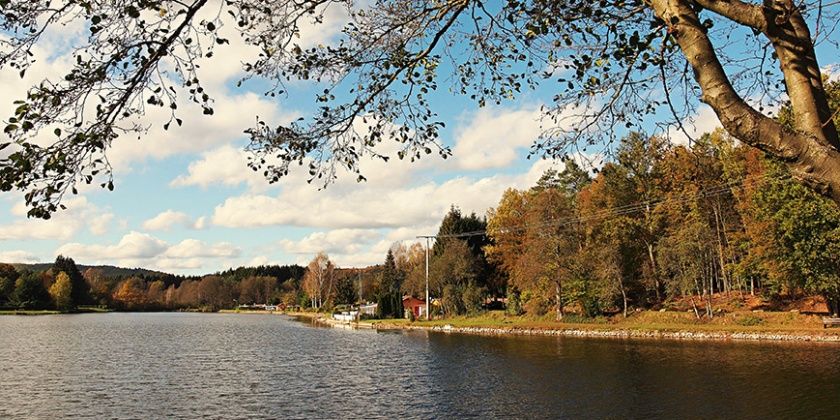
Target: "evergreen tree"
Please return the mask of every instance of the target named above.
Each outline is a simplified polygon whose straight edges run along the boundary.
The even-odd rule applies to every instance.
[[[56,259],[53,265],[53,273],[65,272],[69,277],[72,290],[71,304],[74,308],[80,305],[88,304],[90,300],[89,288],[84,278],[72,258],[66,257],[59,255]]]
[[[386,256],[386,258],[380,280],[380,289],[377,301],[378,307],[379,317],[384,318],[400,318],[403,314],[401,289],[402,283],[402,274],[397,267],[393,252],[390,248]]]

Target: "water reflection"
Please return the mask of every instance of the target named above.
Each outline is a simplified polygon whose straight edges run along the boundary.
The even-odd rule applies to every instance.
[[[777,418],[835,417],[840,411],[840,347],[833,345],[654,341],[534,337],[481,337],[420,332],[388,333],[317,328],[284,317],[211,314],[91,314],[70,316],[0,317],[0,418],[43,417],[130,418],[358,418],[508,417],[525,418]]]

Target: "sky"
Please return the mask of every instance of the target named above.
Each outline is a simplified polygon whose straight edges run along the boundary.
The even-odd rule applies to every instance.
[[[560,162],[527,158],[529,147],[540,134],[539,107],[553,96],[548,89],[532,91],[500,106],[480,108],[464,98],[453,96],[434,105],[446,124],[441,140],[453,149],[453,156],[444,160],[432,154],[414,163],[393,159],[388,163],[364,159],[361,169],[368,181],[359,184],[352,175],[343,176],[325,189],[306,182],[306,171],[298,171],[270,186],[262,176],[248,169],[244,129],[253,126],[257,116],[273,122],[289,121],[312,112],[314,85],[303,83],[291,84],[288,96],[276,100],[262,95],[265,86],[256,81],[235,87],[242,74],[241,63],[255,54],[235,36],[229,36],[233,44],[217,52],[213,65],[202,68],[201,75],[216,103],[214,116],[203,116],[200,108],[181,105],[183,126],[162,130],[166,115],[153,112],[143,118],[152,128],[139,139],[126,135],[116,140],[108,156],[114,168],[115,191],[86,187],[63,202],[69,209],[57,213],[50,220],[28,219],[21,193],[0,193],[0,262],[52,262],[59,253],[74,258],[77,263],[140,267],[181,274],[206,274],[232,267],[271,264],[306,264],[318,251],[325,251],[339,267],[362,267],[383,262],[386,251],[396,242],[412,243],[418,235],[434,234],[443,216],[453,204],[466,213],[484,214],[497,203],[506,188],[530,188],[547,168],[563,168]],[[24,96],[27,88],[46,77],[56,77],[69,67],[66,54],[69,43],[83,31],[81,24],[71,24],[50,32],[36,52],[38,61],[22,81],[15,71],[0,70],[0,116],[12,115],[12,99]],[[328,42],[339,32],[343,19],[340,13],[332,13],[321,27],[303,31],[304,43]],[[709,131],[719,124],[709,108],[702,108],[689,127],[695,134]],[[396,143],[384,142],[380,151],[395,152]]]

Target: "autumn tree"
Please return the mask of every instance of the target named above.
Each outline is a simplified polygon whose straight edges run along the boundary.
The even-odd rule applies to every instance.
[[[70,278],[68,274],[62,271],[57,274],[55,282],[50,286],[49,291],[50,296],[56,308],[57,309],[65,311],[73,308],[72,295],[72,286]]]
[[[475,312],[480,309],[487,291],[479,282],[480,268],[481,261],[473,253],[467,241],[459,239],[450,239],[440,255],[435,255],[430,266],[430,288],[432,295],[442,297],[444,313],[451,315],[458,315],[467,312]]]
[[[588,1],[510,0],[491,4],[475,0],[440,1],[382,0],[364,6],[348,0],[309,0],[273,5],[264,0],[190,1],[171,0],[108,2],[1,0],[0,29],[9,37],[0,44],[0,66],[26,74],[48,29],[78,21],[87,31],[71,41],[69,73],[52,75],[20,98],[3,131],[11,138],[0,168],[0,190],[24,190],[30,216],[48,217],[79,181],[113,188],[106,151],[121,133],[143,131],[134,118],[158,106],[172,113],[163,128],[182,123],[179,105],[195,101],[207,115],[215,114],[212,97],[200,77],[199,67],[218,59],[229,40],[221,32],[224,25],[234,26],[244,42],[261,52],[243,65],[247,75],[266,78],[274,84],[268,95],[282,94],[286,82],[303,79],[322,82],[313,99],[319,111],[290,124],[262,120],[250,129],[252,164],[272,182],[288,174],[294,164],[304,165],[313,181],[328,182],[345,170],[361,178],[359,159],[371,156],[387,160],[377,145],[388,138],[401,144],[396,157],[414,160],[435,152],[446,157],[451,151],[439,141],[443,121],[433,108],[445,88],[483,105],[499,103],[538,86],[553,92],[553,100],[545,105],[544,133],[534,146],[535,153],[556,157],[566,155],[588,145],[611,143],[627,128],[641,129],[652,116],[679,130],[700,101],[710,106],[729,134],[784,161],[794,175],[817,191],[840,201],[840,146],[814,45],[830,37],[838,14],[836,3],[779,1],[765,2],[704,0]],[[342,7],[349,18],[338,39],[309,48],[297,41],[303,25],[323,22],[326,11]],[[788,128],[768,115],[770,109],[788,99],[796,123]],[[45,130],[53,130],[54,142],[41,142]]]
[[[325,252],[319,252],[308,265],[303,281],[303,287],[310,300],[310,306],[316,309],[320,309],[325,302],[332,296],[334,283],[334,273],[335,267]]]
[[[272,277],[262,276],[250,276],[242,280],[239,284],[239,302],[244,303],[267,303],[273,298],[277,283],[276,279]]]
[[[113,294],[112,299],[115,304],[120,308],[126,310],[144,310],[147,304],[147,298],[145,282],[137,277],[131,277],[120,282]]]
[[[54,262],[52,270],[55,273],[65,272],[69,276],[72,288],[72,303],[73,307],[85,304],[89,302],[89,288],[84,278],[72,258],[66,257],[59,255]]]
[[[415,243],[408,247],[401,243],[392,247],[397,269],[403,273],[404,277],[401,287],[403,294],[416,296],[425,298],[425,288],[426,282],[425,269],[426,255],[425,246],[420,243]]]
[[[166,291],[164,282],[161,280],[156,280],[148,283],[147,296],[147,306],[151,309],[156,309],[165,308],[165,297]]]
[[[111,295],[112,289],[116,286],[114,278],[107,277],[101,269],[89,268],[82,274],[89,289],[91,298],[96,304],[103,305],[107,305]]]
[[[235,291],[233,285],[220,276],[212,275],[202,277],[198,284],[197,288],[198,296],[198,303],[205,309],[211,311],[217,311],[220,309],[229,308],[234,305]]]
[[[451,206],[449,211],[442,220],[431,251],[434,259],[444,254],[449,244],[458,241],[466,244],[474,262],[472,268],[474,277],[473,281],[477,287],[487,290],[496,295],[503,294],[503,279],[493,263],[487,260],[484,248],[490,244],[490,238],[484,234],[488,224],[485,219],[474,214],[464,215],[457,206]]]
[[[563,285],[583,269],[578,254],[583,248],[577,209],[577,195],[587,184],[588,175],[581,178],[578,165],[568,164],[563,172],[547,171],[534,188],[524,192],[510,190],[505,193],[498,208],[489,212],[488,233],[494,243],[486,248],[491,257],[508,270],[510,278],[510,285],[520,290],[539,290],[545,299],[551,299],[558,320],[563,318],[567,292]]]

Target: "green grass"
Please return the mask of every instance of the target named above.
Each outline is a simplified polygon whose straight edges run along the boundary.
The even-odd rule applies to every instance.
[[[554,320],[553,313],[538,317],[530,316],[510,316],[501,311],[492,311],[470,316],[460,316],[429,321],[421,320],[412,322],[404,319],[373,320],[361,321],[385,328],[390,327],[398,328],[410,326],[429,327],[449,325],[458,328],[500,328],[547,329],[629,330],[675,332],[680,331],[715,332],[774,332],[840,335],[840,328],[830,329],[823,329],[820,317],[816,315],[809,315],[790,312],[759,312],[743,311],[717,314],[711,319],[697,319],[693,313],[670,311],[663,312],[653,311],[643,311],[632,313],[625,319],[620,315],[609,317],[586,318],[575,315],[568,315],[561,321]]]
[[[19,309],[0,310],[0,315],[50,315],[74,313],[101,313],[112,312],[112,309],[96,306],[80,306],[77,310],[72,312],[55,310],[41,310]]]
[[[51,310],[31,310],[20,309],[16,310],[0,310],[0,315],[50,315],[61,314],[61,311]]]
[[[113,312],[113,309],[97,306],[81,306],[77,309],[76,313],[102,313]]]

